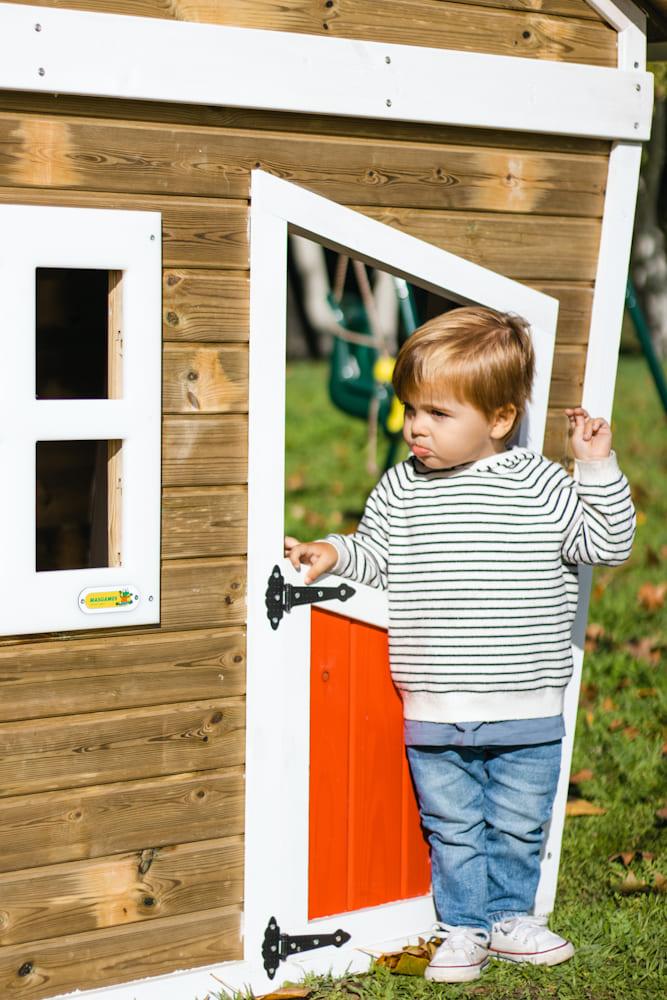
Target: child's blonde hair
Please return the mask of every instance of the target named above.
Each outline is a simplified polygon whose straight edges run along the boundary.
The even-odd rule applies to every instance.
[[[490,420],[498,409],[513,403],[517,413],[511,428],[502,440],[509,440],[519,424],[531,395],[535,366],[535,357],[527,321],[513,313],[503,313],[479,305],[452,309],[427,321],[410,336],[399,351],[392,377],[392,383],[397,396],[403,403],[423,398],[425,393],[451,395],[460,402],[469,402]]]

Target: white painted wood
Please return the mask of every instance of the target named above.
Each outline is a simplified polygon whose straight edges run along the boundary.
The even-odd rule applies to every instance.
[[[309,921],[307,904],[310,629],[310,607],[298,607],[284,617],[276,632],[269,626],[264,597],[269,573],[277,562],[287,582],[299,585],[304,578],[282,557],[284,529],[284,398],[287,234],[293,232],[345,252],[453,300],[521,313],[532,323],[538,374],[533,399],[521,431],[521,443],[542,450],[558,307],[557,301],[479,266],[259,170],[252,172],[251,205],[250,401],[249,412],[248,641],[245,935],[245,961],[256,962],[268,918],[275,915],[281,927],[294,934],[329,932],[342,928],[351,934],[350,948],[427,931],[435,915],[430,896]],[[357,593],[349,602],[327,601],[327,609],[386,627],[386,594],[354,583]],[[338,968],[345,958],[332,948],[310,953],[299,960],[305,968],[327,969],[333,960]],[[318,586],[342,582],[330,575],[318,579]],[[272,830],[272,852],[266,852],[266,829]]]
[[[640,143],[613,143],[609,161],[605,201],[581,404],[594,416],[601,416],[611,423],[613,399],[618,359],[641,158]],[[556,892],[569,776],[571,765],[584,654],[584,646],[593,572],[592,567],[581,565],[579,569],[579,601],[576,619],[572,629],[574,670],[566,692],[564,711],[566,733],[560,779],[547,838],[536,902],[536,912],[551,912]],[[621,23],[627,44],[619,45],[619,65],[645,65],[645,41],[641,19],[633,5],[623,0],[623,9],[640,24]],[[600,10],[600,0],[591,5]]]
[[[652,103],[652,76],[642,71],[440,49],[178,21],[0,3],[0,88],[296,111],[609,138],[649,138]]]
[[[0,548],[3,553],[3,569],[0,578],[0,634],[7,635],[145,624],[159,622],[161,332],[161,213],[36,206],[4,205],[0,207],[0,295],[4,307],[3,354],[12,374],[5,378],[0,405],[0,460],[5,482],[0,498]],[[122,288],[123,334],[123,399],[110,400],[37,400],[35,394],[35,271],[36,267],[93,268],[123,271]],[[122,438],[122,567],[36,573],[35,565],[36,539],[36,494],[35,447],[37,441]],[[79,593],[86,588],[115,589],[131,584],[138,589],[140,600],[135,610],[89,615],[79,609]]]

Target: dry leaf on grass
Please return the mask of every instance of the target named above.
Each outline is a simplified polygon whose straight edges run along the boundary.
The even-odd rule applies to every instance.
[[[634,872],[629,871],[623,881],[613,886],[614,891],[618,892],[624,895],[647,893],[651,891],[649,883],[638,879]]]
[[[647,852],[640,850],[626,850],[609,856],[608,860],[611,862],[619,862],[627,868],[633,860],[653,860],[655,856],[652,852]]]
[[[614,711],[617,707],[612,698],[607,696],[603,699],[601,707],[605,711]]]
[[[657,809],[655,815],[659,825],[667,825],[667,806]]]
[[[627,652],[636,660],[646,662],[652,665],[656,665],[661,661],[661,656],[660,641],[659,637],[652,636],[634,640],[629,640],[622,645],[621,649]]]
[[[637,689],[635,693],[637,698],[644,698],[655,697],[657,694],[657,689],[654,687],[647,688],[641,688]]]
[[[627,740],[632,741],[636,739],[640,735],[640,731],[637,727],[631,726],[625,726],[622,731],[623,734]]]
[[[591,622],[586,626],[584,651],[595,651],[602,645],[608,646],[611,641],[607,639],[605,627],[598,623]]]
[[[661,872],[656,872],[653,878],[653,886],[656,891],[660,893],[667,893],[667,879]]]
[[[387,953],[382,954],[376,959],[375,964],[388,969],[392,974],[415,976],[423,976],[426,968],[441,942],[436,937],[428,940],[420,938],[417,945],[409,945],[399,952]]]
[[[624,727],[625,725],[624,721],[619,719],[614,719],[609,723],[608,728],[609,732],[614,732]]]
[[[584,768],[570,776],[569,782],[572,784],[578,784],[582,782],[592,780],[594,773],[590,768]]]
[[[637,593],[637,600],[647,611],[654,611],[662,607],[667,596],[667,582],[662,582],[658,584],[647,582],[640,587]]]
[[[580,816],[602,815],[606,813],[606,809],[602,808],[587,800],[583,799],[569,799],[566,804],[566,815],[571,817]]]

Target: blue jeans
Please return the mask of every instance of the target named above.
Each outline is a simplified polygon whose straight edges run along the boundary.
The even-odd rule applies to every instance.
[[[543,838],[543,827],[550,816],[559,776],[562,744],[560,740],[528,746],[470,748],[407,746],[407,753],[419,803],[421,819],[430,843],[433,892],[435,907],[440,921],[456,926],[469,926],[490,931],[492,923],[516,915],[528,913],[533,907],[540,871],[540,850]]]

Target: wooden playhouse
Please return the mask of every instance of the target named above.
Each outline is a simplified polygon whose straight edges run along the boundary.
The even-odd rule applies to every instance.
[[[0,994],[8,1000],[59,996],[81,989],[90,998],[184,1000],[248,982],[258,991],[306,969],[363,967],[365,947],[429,929],[428,866],[400,745],[400,712],[387,687],[384,595],[360,586],[350,596],[331,578],[307,593],[283,556],[286,235],[301,234],[380,266],[455,302],[478,302],[523,313],[532,321],[539,358],[539,384],[520,439],[571,469],[564,407],[579,404],[610,418],[641,149],[650,129],[653,78],[646,71],[645,15],[627,0],[393,0],[379,4],[338,0],[278,3],[229,0],[50,0],[42,5],[0,2],[0,260],[5,368],[0,445],[3,472],[0,674]],[[582,566],[563,778],[544,856],[540,905],[553,904],[591,572]],[[373,693],[371,713],[358,710],[364,688]]]

